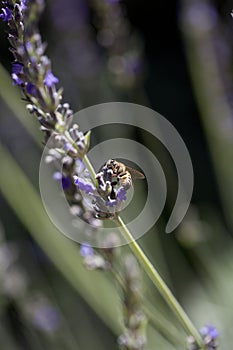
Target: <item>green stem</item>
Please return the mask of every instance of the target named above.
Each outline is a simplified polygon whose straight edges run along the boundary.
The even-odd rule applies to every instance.
[[[128,243],[132,251],[135,255],[143,268],[153,283],[157,288],[161,295],[167,303],[168,305],[174,313],[187,334],[193,336],[200,349],[204,349],[204,345],[201,337],[199,333],[187,315],[170,290],[157,271],[145,254],[142,249],[134,239],[134,238],[130,232],[121,218],[118,217],[114,220],[117,225],[121,226],[119,227],[124,237],[129,243]]]
[[[187,315],[170,290],[157,271],[145,254],[142,249],[134,239],[134,238],[126,226],[121,217],[117,216],[114,220],[117,226],[119,225],[122,233],[124,237],[127,241],[132,251],[135,255],[143,268],[148,275],[151,280],[176,316],[182,326],[187,334],[193,336],[200,349],[204,349],[204,345],[201,337],[199,333]],[[87,156],[85,156],[83,160],[85,165],[91,176],[94,181],[96,181],[95,177],[95,173],[94,169]]]
[[[219,59],[220,54],[216,48],[216,35],[221,35],[219,30],[220,24],[212,25],[213,20],[210,12],[204,11],[202,20],[205,27],[188,20],[187,14],[190,10],[189,6],[193,3],[187,0],[183,1],[184,5],[183,13],[185,24],[185,29],[183,33],[186,53],[188,61],[188,65],[196,99],[197,104],[199,108],[206,139],[208,143],[220,192],[220,195],[227,222],[231,230],[233,229],[233,217],[232,213],[233,201],[233,167],[231,166],[233,157],[232,118],[232,108],[231,103],[227,97],[228,89],[225,83],[231,82],[231,76],[228,81],[224,81],[225,74],[228,74],[227,65],[220,64]]]
[[[90,174],[91,178],[94,180],[92,181],[96,181],[95,176],[96,176],[95,171],[90,161],[87,156],[86,154],[83,159],[83,161],[87,169]]]

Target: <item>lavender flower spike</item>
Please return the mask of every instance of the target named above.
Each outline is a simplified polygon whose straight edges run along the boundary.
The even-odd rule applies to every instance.
[[[23,98],[28,102],[27,107],[28,111],[37,118],[40,124],[40,129],[44,132],[45,144],[51,137],[53,140],[52,147],[48,152],[47,160],[54,163],[57,169],[62,169],[59,176],[55,173],[54,178],[60,182],[67,195],[67,199],[72,207],[74,204],[79,210],[80,215],[85,222],[92,222],[94,215],[94,208],[92,213],[90,209],[85,206],[79,192],[79,187],[88,193],[94,189],[93,184],[81,181],[80,179],[78,187],[73,185],[73,175],[81,172],[78,161],[78,159],[82,160],[86,154],[89,147],[90,132],[84,135],[77,125],[71,126],[73,112],[68,103],[64,103],[62,99],[62,89],[57,89],[58,78],[52,73],[50,60],[45,54],[45,45],[42,40],[37,24],[44,7],[44,0],[6,0],[1,1],[2,7],[2,11],[0,17],[6,23],[6,27],[10,44],[10,49],[14,57],[14,62],[12,65],[12,79],[14,84],[19,86],[23,94]]]
[[[205,349],[208,350],[214,350],[217,348],[217,344],[216,339],[219,335],[219,333],[216,328],[212,325],[204,325],[199,331],[202,337],[203,341],[205,345]],[[194,339],[193,336],[189,336],[187,339],[188,350],[199,350],[199,348]]]
[[[200,334],[201,334],[203,338],[208,337],[212,339],[216,339],[219,335],[219,333],[215,327],[211,325],[207,325],[203,326],[200,330]]]

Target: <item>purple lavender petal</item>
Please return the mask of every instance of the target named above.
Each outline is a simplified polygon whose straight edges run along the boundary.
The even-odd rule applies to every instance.
[[[117,199],[121,201],[126,200],[126,189],[125,191],[124,187],[121,187],[117,190],[116,195]]]
[[[18,74],[22,73],[23,69],[23,65],[19,63],[13,63],[12,66],[12,73]]]
[[[95,191],[96,190],[93,184],[84,179],[80,178],[82,177],[74,176],[74,181],[75,185],[77,185],[79,189],[79,190],[87,192],[85,193],[88,194],[89,194]]]
[[[26,2],[27,4],[27,0],[21,0],[20,3],[20,7],[21,11],[25,11],[27,9]]]
[[[66,189],[70,188],[71,184],[71,181],[69,177],[62,176],[62,186],[63,190],[68,190]]]
[[[12,15],[10,9],[6,7],[7,8],[2,8],[2,13],[0,14],[0,18],[5,22],[9,21],[10,19],[11,21]]]
[[[11,75],[13,82],[14,85],[21,85],[23,82],[18,76],[17,74],[13,73]]]
[[[71,181],[69,177],[62,175],[63,174],[59,172],[55,172],[53,175],[53,179],[57,181],[61,181],[63,190],[64,190],[68,189],[71,185]]]
[[[37,93],[37,89],[35,85],[31,83],[27,83],[26,88],[27,93],[35,97],[36,97]]]
[[[111,199],[105,202],[105,204],[106,206],[111,208],[112,207],[116,205],[117,205],[117,200],[115,199]]]
[[[58,78],[54,76],[52,72],[49,69],[46,73],[45,77],[43,83],[44,81],[44,83],[47,87],[51,87],[55,84],[59,82]]]
[[[74,149],[72,145],[71,146],[70,142],[66,142],[63,147],[64,150],[68,152],[69,151],[74,151]]]

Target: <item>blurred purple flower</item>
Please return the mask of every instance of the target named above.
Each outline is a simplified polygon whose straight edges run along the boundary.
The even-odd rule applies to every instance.
[[[21,11],[22,11],[26,10],[27,6],[26,7],[27,0],[21,0],[20,3],[20,7]]]
[[[82,257],[86,257],[92,255],[93,255],[94,252],[92,247],[87,242],[83,242],[80,247],[80,254]]]
[[[53,175],[53,179],[57,181],[61,181],[63,190],[65,190],[69,188],[70,188],[71,182],[70,178],[66,176],[65,177],[62,173],[58,172],[55,172]]]
[[[216,339],[219,335],[219,334],[215,327],[211,325],[206,325],[199,329],[199,331],[202,337],[203,341],[205,345],[205,349],[208,350],[213,350],[217,349],[217,344]],[[194,337],[190,335],[187,339],[188,349],[189,350],[198,350],[199,348],[196,343]]]
[[[76,158],[76,170],[77,174],[81,174],[85,169],[86,168],[85,165],[82,160],[78,158],[77,160]]]
[[[0,18],[5,22],[11,20],[12,16],[10,9],[6,7],[7,8],[2,8],[2,13],[0,14]]]
[[[69,143],[71,142],[66,142],[63,147],[64,150],[68,152],[69,151],[74,151],[74,147]]]
[[[46,73],[45,77],[43,83],[44,81],[44,83],[47,87],[51,87],[55,84],[59,82],[58,78],[54,76],[52,72],[49,69]]]
[[[77,185],[79,189],[79,190],[84,191],[85,191],[86,194],[89,194],[95,191],[96,191],[96,189],[92,183],[80,177],[76,176],[74,176],[74,181],[75,185]]]
[[[53,175],[53,179],[57,181],[60,181],[62,178],[62,174],[61,173],[57,171],[57,173],[56,171]]]
[[[211,325],[207,325],[203,326],[200,330],[200,334],[201,334],[203,338],[208,337],[210,337],[212,339],[216,339],[219,335],[219,333],[215,327]]]
[[[55,331],[59,326],[60,321],[58,313],[55,308],[54,309],[51,305],[41,304],[43,305],[38,305],[34,312],[32,321],[35,327],[41,331],[43,331],[49,333]]]

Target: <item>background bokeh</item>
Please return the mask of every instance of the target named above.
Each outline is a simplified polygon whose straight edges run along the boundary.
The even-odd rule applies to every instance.
[[[214,324],[220,331],[220,349],[230,349],[233,339],[231,329],[233,318],[232,278],[233,272],[233,246],[232,242],[233,226],[233,115],[232,111],[233,83],[232,57],[233,20],[230,14],[233,6],[230,1],[154,1],[126,0],[121,2],[102,0],[48,0],[40,25],[43,38],[48,44],[47,52],[52,61],[54,74],[59,77],[59,84],[64,87],[64,96],[75,111],[95,104],[112,101],[121,101],[137,103],[150,107],[161,114],[173,124],[185,141],[193,163],[195,182],[192,204],[183,222],[173,234],[165,235],[164,228],[176,198],[177,182],[175,167],[162,145],[146,132],[125,126],[97,128],[93,134],[92,145],[111,137],[130,137],[142,143],[156,154],[164,169],[168,185],[168,196],[165,211],[156,226],[149,232],[140,241],[150,259],[157,267],[198,328],[207,323]],[[0,93],[0,221],[0,345],[6,350],[29,349],[33,350],[48,349],[117,349],[116,337],[120,332],[121,326],[120,299],[117,287],[106,272],[90,272],[84,268],[76,245],[56,232],[42,208],[38,190],[38,171],[42,148],[42,138],[37,123],[26,111],[18,89],[10,81],[11,58],[3,24],[1,22],[0,35],[1,44]],[[145,275],[143,292],[154,306],[161,311],[179,328],[176,321]],[[157,329],[148,328],[149,348],[169,350],[177,348]],[[181,341],[185,336],[179,329]]]

